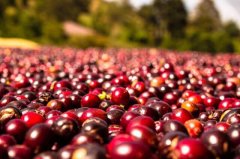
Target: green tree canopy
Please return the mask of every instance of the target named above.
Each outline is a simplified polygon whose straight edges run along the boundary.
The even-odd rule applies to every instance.
[[[204,31],[215,31],[220,29],[222,25],[221,26],[221,21],[219,13],[215,6],[213,1],[211,0],[203,0],[198,6],[196,11],[195,16],[193,19],[193,25],[194,25],[198,28]]]
[[[153,6],[156,14],[157,20],[158,22],[159,20],[160,24],[165,25],[166,29],[170,34],[170,35],[174,37],[181,36],[183,33],[187,23],[187,12],[182,1],[180,0],[156,0],[153,2]]]
[[[232,21],[229,22],[224,25],[224,29],[229,36],[233,38],[239,37],[240,33],[240,30],[236,23]]]
[[[60,21],[69,20],[76,20],[79,14],[79,13],[88,11],[90,2],[92,0],[35,0],[37,1],[37,5],[36,5],[38,12],[44,14],[44,16],[48,16],[49,17]]]
[[[184,34],[185,28],[187,24],[187,12],[181,0],[154,0],[152,4],[147,6],[143,6],[139,11],[139,15],[145,19],[146,23],[146,27],[148,27],[151,31],[154,38],[155,44],[160,44],[161,40],[166,34],[172,38],[178,38],[183,36]]]

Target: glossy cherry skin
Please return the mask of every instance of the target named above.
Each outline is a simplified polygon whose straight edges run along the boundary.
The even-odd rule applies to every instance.
[[[28,127],[28,128],[32,127],[32,126],[37,124],[39,123],[43,123],[45,120],[45,118],[39,114],[34,112],[27,112],[27,113],[21,116],[21,120],[23,120],[26,124]]]
[[[120,124],[123,128],[127,128],[126,127],[131,120],[140,115],[136,112],[132,111],[127,111],[129,112],[125,112],[122,116],[120,120]]]
[[[119,144],[115,146],[115,148],[110,151],[109,154],[110,159],[143,159],[149,158],[151,157],[151,153],[148,147],[144,144],[140,142],[133,141],[131,142],[124,142]]]
[[[71,99],[72,106],[75,108],[79,108],[81,105],[81,96],[73,94],[68,97]],[[69,106],[64,106],[67,108],[69,108]]]
[[[213,153],[215,157],[224,157],[224,158],[228,156],[230,152],[231,146],[230,140],[228,136],[223,132],[220,131],[216,129],[211,129],[209,130],[204,132],[201,137],[201,140],[206,147]]]
[[[236,125],[232,125],[227,131],[228,136],[229,136],[231,143],[231,147],[235,148],[235,147],[239,146],[240,142],[240,125],[238,124],[234,124]]]
[[[62,88],[57,89],[59,90],[54,91],[54,94],[53,94],[55,98],[61,98],[66,97],[72,94],[72,91],[71,93],[70,89],[64,87]]]
[[[113,105],[109,106],[106,110],[106,112],[108,112],[112,110],[118,109],[124,111],[125,111],[124,107],[120,105]]]
[[[76,89],[81,91],[85,93],[88,93],[89,91],[89,86],[88,88],[87,84],[83,83],[78,83],[75,87]]]
[[[231,125],[225,122],[219,122],[215,124],[215,126],[218,130],[226,133],[230,126]]]
[[[159,71],[160,73],[167,72],[174,72],[174,68],[173,64],[169,62],[165,62],[162,66]]]
[[[43,152],[35,156],[34,159],[56,159],[58,157],[56,152],[50,151],[47,151]]]
[[[4,135],[0,135],[0,147],[5,151],[6,150],[11,146],[15,145],[17,143],[13,136],[6,134],[2,134]]]
[[[63,81],[56,82],[54,85],[54,89],[55,91],[59,89],[64,88],[64,87],[67,88],[71,89],[72,85],[71,87],[71,83],[65,80],[61,80]]]
[[[5,126],[5,133],[6,133],[13,136],[18,142],[19,143],[21,143],[24,139],[25,133],[27,132],[28,128],[24,121],[23,121],[20,119],[12,119],[14,120],[10,120]]]
[[[170,105],[167,103],[163,101],[158,101],[156,102],[151,102],[146,104],[146,106],[153,108],[158,111],[158,112],[161,118],[164,114],[171,112],[172,111]]]
[[[92,135],[85,133],[78,133],[80,134],[75,135],[71,142],[72,145],[80,145],[88,143],[99,143],[99,145],[101,141],[97,139],[94,135]]]
[[[206,112],[201,112],[198,117],[198,118],[200,121],[204,121],[204,122],[208,120],[208,113]]]
[[[137,140],[142,142],[152,147],[152,148],[156,148],[157,143],[158,141],[157,142],[157,137],[154,131],[147,127],[143,125],[139,126],[135,126],[130,128],[125,131],[132,136]]]
[[[231,104],[233,104],[235,100],[232,98],[227,98],[223,100],[219,103],[218,108],[219,109],[228,109],[233,107],[233,105]]]
[[[205,146],[199,139],[188,138],[184,138],[186,139],[181,140],[177,145],[175,149],[172,157],[174,158],[183,159],[212,159],[213,157],[212,155]]]
[[[127,105],[129,101],[130,97],[130,96],[128,92],[125,88],[119,87],[115,89],[111,94],[111,100],[114,104],[123,105]]]
[[[216,97],[206,97],[203,101],[204,105],[207,107],[212,107],[217,108],[219,103],[220,103],[220,99]]]
[[[140,104],[135,104],[131,106],[128,108],[128,111],[132,111],[136,110],[144,105]]]
[[[176,104],[179,97],[175,94],[172,92],[165,94],[163,100],[165,102],[171,105],[174,104]]]
[[[227,123],[231,125],[234,124],[239,124],[240,122],[240,114],[235,114],[231,115],[227,120]]]
[[[122,143],[126,142],[130,142],[134,141],[134,137],[131,136],[131,135],[123,133],[122,133],[118,135],[112,138],[112,139],[106,146],[106,148],[108,152],[113,151],[116,146]]]
[[[181,141],[183,139],[188,138],[188,135],[182,132],[178,131],[172,131],[174,132],[170,132],[164,135],[160,142],[158,147],[160,154],[162,157],[166,157],[169,156],[169,155],[174,149],[177,145],[179,141]]]
[[[31,159],[33,154],[31,149],[28,147],[24,145],[14,145],[16,146],[12,146],[8,148],[8,155],[9,159]]]
[[[17,101],[13,101],[7,104],[6,106],[10,106],[15,107],[21,110],[22,109],[27,107],[27,106],[23,101],[19,100]]]
[[[14,97],[12,96],[4,96],[0,101],[0,107],[6,106],[7,104],[13,101],[14,101],[18,100]]]
[[[153,120],[158,120],[159,119],[159,115],[157,111],[158,110],[154,110],[156,109],[149,107],[143,106],[141,107],[140,107],[134,110],[135,111],[139,113],[140,115],[147,116],[151,117]]]
[[[95,143],[88,143],[81,145],[77,147],[76,148],[72,153],[72,155],[71,159],[87,158],[102,159],[106,159],[106,153],[104,148],[99,145]]]
[[[188,131],[188,133],[191,137],[195,138],[200,136],[204,130],[204,128],[202,124],[199,120],[195,119],[191,119],[187,121],[184,123],[184,125]]]
[[[101,102],[100,98],[96,95],[91,93],[89,93],[82,97],[81,101],[81,105],[82,107],[97,108]]]
[[[47,108],[48,107],[53,110],[59,110],[59,111],[63,110],[64,106],[64,103],[59,100],[55,99],[50,100],[47,104]]]
[[[107,121],[107,113],[104,111],[100,109],[94,108],[90,108],[84,111],[83,112],[80,118],[80,120],[82,123],[86,120],[90,118],[97,117],[105,121]]]
[[[185,99],[187,99],[191,96],[196,95],[198,94],[194,91],[190,90],[187,90],[183,92],[182,97]]]
[[[12,83],[12,87],[17,88],[17,89],[29,86],[30,83],[29,82],[28,78],[26,76],[20,75],[16,77]]]
[[[45,116],[46,119],[49,119],[55,116],[59,116],[63,113],[61,111],[57,110],[52,110],[48,112]]]
[[[24,98],[25,97],[29,100],[31,101],[37,98],[36,93],[29,91],[25,92],[23,94]]]
[[[186,101],[181,104],[181,108],[185,109],[190,112],[193,116],[198,116],[199,112],[199,109],[196,104],[193,103],[189,101]]]
[[[94,136],[102,143],[107,141],[108,137],[108,128],[106,122],[99,120],[94,120],[88,119],[90,120],[86,120],[82,125],[81,132],[84,133],[88,134],[89,135]]]
[[[128,105],[123,108],[128,109],[129,109],[129,107],[136,104],[140,104],[140,102],[136,96],[130,96],[129,100]]]
[[[108,112],[107,113],[107,121],[111,124],[120,124],[120,120],[122,116],[124,113],[124,111],[117,109],[113,110],[112,110]]]
[[[51,111],[52,110],[48,107],[44,106],[39,106],[41,107],[38,107],[36,111],[41,115],[45,117],[47,113]]]
[[[114,124],[112,124],[108,126],[108,132],[109,136],[108,137],[108,141],[109,141],[113,140],[111,139],[118,135],[125,132],[124,131],[124,130],[122,126]]]
[[[71,159],[73,151],[79,146],[73,145],[68,145],[66,146],[65,146],[58,151],[57,154],[57,158],[60,159]]]
[[[139,103],[145,105],[147,102],[148,98],[141,96],[142,97],[138,97],[138,99]]]
[[[188,134],[187,130],[184,125],[180,122],[176,120],[169,120],[165,122],[163,126],[163,131],[165,134],[169,132],[176,131],[178,131]]]
[[[77,121],[71,118],[69,118],[61,117],[54,121],[51,128],[56,135],[57,139],[60,144],[65,144],[70,141],[73,137],[75,135],[79,132],[79,127]]]
[[[184,124],[187,120],[193,119],[193,117],[190,112],[182,108],[180,108],[175,110],[174,110],[171,115],[171,119],[176,120],[177,120],[182,123]]]
[[[233,107],[235,108],[239,108],[240,106],[240,100],[238,99],[239,100],[235,100],[232,104]]]
[[[153,130],[154,132],[155,130],[155,125],[154,121],[151,117],[145,116],[138,116],[136,117],[131,120],[130,121],[128,124],[126,129],[128,130],[135,126],[141,126],[143,125]]]
[[[87,107],[80,107],[82,108],[75,109],[75,114],[79,117],[77,118],[81,118],[82,115],[84,111],[90,109]]]
[[[46,119],[44,123],[51,127],[54,122],[61,117],[59,116],[54,116],[50,118],[47,119],[47,121]]]
[[[151,103],[162,102],[166,104],[168,103],[162,101],[159,97],[152,97],[148,99],[146,105],[146,106]]]
[[[33,101],[27,105],[28,108],[32,108],[36,109],[42,106],[45,106],[41,103],[39,103],[35,101]]]
[[[46,150],[50,149],[52,145],[53,145],[55,141],[55,137],[54,133],[51,129],[50,127],[45,124],[37,124],[29,129],[26,134],[24,142],[25,146],[26,145],[30,148],[31,148],[34,153],[38,153],[43,151]]]
[[[136,90],[137,90],[138,93],[141,93],[145,91],[146,89],[144,82],[139,82],[141,81],[135,83],[131,86]]]
[[[161,97],[161,94],[158,88],[156,87],[149,87],[147,91],[151,93],[152,94],[157,98]],[[150,84],[151,86],[151,81]]]
[[[203,102],[201,96],[199,95],[193,95],[191,96],[187,99],[188,101],[193,103],[196,104],[201,104]]]

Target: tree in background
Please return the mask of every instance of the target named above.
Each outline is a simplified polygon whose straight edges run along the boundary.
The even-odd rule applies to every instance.
[[[48,0],[0,0],[0,36],[7,37],[18,37],[31,39],[44,44],[55,44],[60,45],[69,44],[78,47],[91,47],[95,46],[104,47],[158,47],[177,50],[190,50],[212,52],[231,52],[236,50],[240,51],[240,32],[238,27],[233,21],[226,24],[222,24],[219,14],[212,0],[203,0],[198,6],[194,17],[188,21],[188,16],[183,4],[182,0],[153,0],[152,4],[146,5],[138,9],[133,8],[127,0],[108,2],[104,0],[56,0],[52,1]],[[93,30],[94,36],[76,38],[68,37],[64,33],[62,23],[68,20],[74,21],[87,28]]]
[[[123,1],[117,3],[115,2],[108,2],[101,0],[93,0],[90,7],[90,12],[87,14],[81,14],[79,18],[79,22],[83,25],[93,28],[98,33],[105,36],[109,39],[109,46],[120,46],[122,45],[129,46],[137,44],[147,44],[148,39],[147,38],[147,32],[144,28],[144,21],[138,15],[131,5],[129,4],[128,0]]]
[[[163,25],[168,33],[172,36],[170,37],[180,37],[184,34],[184,30],[186,26],[187,22],[187,12],[182,1],[180,0],[154,0],[153,4],[153,8],[155,11],[156,17],[160,24],[161,25]]]
[[[224,28],[224,29],[229,36],[233,38],[236,38],[240,36],[240,30],[236,23],[232,21],[231,21],[227,23],[223,26]]]
[[[184,31],[187,24],[187,12],[181,0],[154,0],[152,4],[147,6],[144,6],[140,9],[139,14],[142,18],[143,17],[149,30],[151,30],[153,38],[154,36],[154,41],[155,45],[159,45],[161,42],[164,36],[169,36],[172,38],[176,38],[183,37],[184,35]]]
[[[87,12],[89,8],[89,3],[90,5],[91,0],[36,0],[36,7],[40,14],[44,14],[44,16],[50,17],[50,18],[61,21],[68,20],[76,20],[78,16],[81,12]]]
[[[205,31],[209,32],[210,31],[214,31],[219,30],[222,26],[222,25],[219,13],[214,4],[213,0],[203,0],[198,6],[196,10],[195,16],[193,18],[192,24],[197,28],[202,30]]]
[[[188,42],[189,48],[191,50],[201,51],[208,52],[216,53],[217,52],[233,52],[235,49],[234,44],[233,42],[235,37],[239,36],[238,30],[236,25],[232,22],[224,25],[221,21],[221,19],[218,11],[214,4],[214,0],[203,0],[197,7],[196,11],[192,18],[190,19],[189,24],[187,28],[187,34],[186,38]]]
[[[145,25],[145,27],[148,32],[148,36],[150,40],[151,45],[160,45],[162,41],[163,35],[163,29],[161,28],[159,14],[154,10],[153,9],[153,5],[146,5],[142,7],[141,8],[138,12],[139,16],[143,18]]]

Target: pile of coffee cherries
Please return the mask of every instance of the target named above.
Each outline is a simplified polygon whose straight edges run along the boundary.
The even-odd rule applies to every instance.
[[[25,50],[4,48],[0,49],[0,159],[7,159],[131,159],[240,159],[240,56],[228,54],[212,55],[193,52],[175,52],[152,49],[107,49],[103,50],[92,48],[85,50],[80,50],[69,48],[51,48],[47,47],[36,50]]]

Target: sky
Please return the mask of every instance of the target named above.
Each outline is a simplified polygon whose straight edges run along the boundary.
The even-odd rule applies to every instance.
[[[151,3],[153,1],[151,0],[130,0],[131,3],[135,5],[133,6],[136,6],[138,8],[142,5]]]

